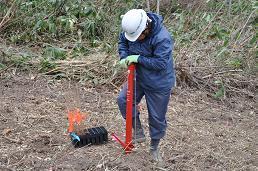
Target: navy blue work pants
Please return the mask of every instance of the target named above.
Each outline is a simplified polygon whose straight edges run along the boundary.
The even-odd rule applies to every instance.
[[[140,112],[137,110],[135,110],[135,106],[138,105],[143,97],[144,95],[145,97],[148,110],[148,115],[149,127],[150,135],[151,139],[160,139],[165,136],[167,124],[166,117],[166,115],[168,104],[170,97],[171,91],[161,92],[152,92],[148,90],[142,88],[140,85],[136,84],[136,105],[135,104],[134,102],[133,107],[134,105],[133,112],[133,120],[135,116],[139,118]],[[127,87],[127,83],[125,83],[117,99],[117,104],[118,102],[119,109],[124,119],[126,118],[126,101]],[[135,94],[134,97],[135,99]]]

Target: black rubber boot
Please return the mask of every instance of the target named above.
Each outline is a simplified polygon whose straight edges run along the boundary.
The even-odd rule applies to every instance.
[[[150,153],[154,161],[158,162],[159,164],[163,164],[163,160],[159,152],[159,149],[158,148],[160,140],[159,139],[157,140],[155,139],[151,139],[150,149]]]
[[[141,123],[139,117],[137,117],[135,118],[137,119],[133,118],[133,131],[134,129],[133,138],[133,143],[141,143],[146,141],[146,139],[143,128],[142,129]]]

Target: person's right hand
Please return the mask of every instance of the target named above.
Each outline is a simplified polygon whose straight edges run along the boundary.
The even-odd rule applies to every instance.
[[[119,62],[119,63],[122,68],[127,68],[126,59],[121,59]]]

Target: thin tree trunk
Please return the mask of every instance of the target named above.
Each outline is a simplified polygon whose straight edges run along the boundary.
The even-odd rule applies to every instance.
[[[149,0],[146,0],[147,8],[148,11],[150,11],[150,4]]]
[[[158,0],[157,1],[157,10],[156,11],[158,15],[159,13],[160,1]]]
[[[229,17],[231,13],[232,1],[233,0],[225,0],[226,5],[228,5],[228,15]],[[240,1],[239,0],[239,2],[240,2]]]

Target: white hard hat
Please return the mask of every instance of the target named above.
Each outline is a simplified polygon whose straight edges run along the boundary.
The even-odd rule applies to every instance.
[[[128,40],[133,42],[137,40],[137,39],[144,30],[145,30],[147,21],[147,15],[145,11],[141,9],[132,9],[125,14],[122,19],[122,28],[124,32],[125,30],[125,36]]]

